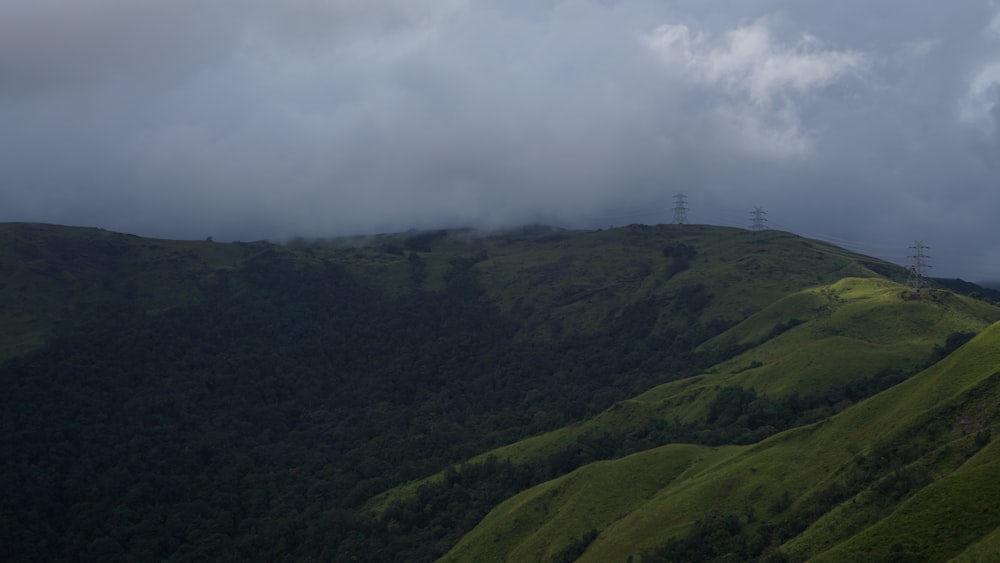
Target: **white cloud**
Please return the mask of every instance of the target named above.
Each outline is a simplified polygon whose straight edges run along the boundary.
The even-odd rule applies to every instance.
[[[976,66],[965,85],[965,92],[958,101],[958,111],[959,121],[987,135],[995,135],[1000,133],[1000,60],[995,57],[997,42],[1000,37],[1000,8],[986,26],[983,41],[989,55]]]
[[[1000,62],[988,64],[978,69],[974,74],[968,85],[965,94],[959,102],[959,116],[962,121],[987,133],[993,132],[997,126],[995,113],[1000,105]]]
[[[643,43],[659,57],[665,66],[679,78],[708,89],[710,94],[718,97],[717,113],[723,126],[739,136],[748,151],[771,156],[788,156],[805,152],[812,146],[811,132],[802,119],[802,109],[810,94],[852,77],[863,76],[869,65],[869,57],[857,51],[829,49],[813,35],[802,34],[792,43],[775,40],[769,18],[760,18],[753,23],[730,30],[721,37],[713,38],[701,32],[693,33],[686,25],[665,25],[642,37]]]

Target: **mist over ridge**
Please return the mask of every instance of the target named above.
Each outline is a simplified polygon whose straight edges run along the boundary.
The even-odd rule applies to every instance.
[[[577,228],[669,222],[672,194],[689,193],[693,222],[745,226],[747,210],[762,205],[777,228],[854,243],[858,250],[890,259],[918,239],[932,246],[936,274],[995,280],[1000,257],[993,214],[1000,205],[996,84],[1000,83],[1000,20],[993,2],[978,0],[950,6],[888,0],[812,5],[776,0],[724,3],[654,2],[353,1],[146,2],[49,0],[5,3],[0,9],[0,122],[0,220],[92,225],[148,236],[232,240],[343,235],[468,226],[491,228],[539,222]]]

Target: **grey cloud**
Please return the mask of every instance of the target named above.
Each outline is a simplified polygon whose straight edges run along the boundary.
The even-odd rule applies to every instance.
[[[43,0],[0,5],[0,218],[89,224],[155,236],[242,238],[331,235],[461,225],[494,227],[536,221],[588,227],[670,220],[670,197],[679,190],[690,194],[692,220],[746,226],[746,210],[762,204],[776,226],[849,241],[861,250],[902,261],[914,237],[936,246],[939,273],[973,278],[998,277],[998,250],[981,241],[996,239],[991,213],[1000,207],[997,113],[1000,55],[996,9],[987,1],[953,5],[887,0],[819,4],[783,1],[645,1],[289,0]]]
[[[215,62],[234,41],[239,26],[228,20],[219,2],[191,0],[178,0],[170,2],[115,0],[92,0],[78,1],[42,0],[37,2],[15,1],[0,6],[0,71],[4,79],[0,87],[0,96],[43,95],[50,90],[85,88],[106,81],[131,82],[133,87],[148,82],[150,87],[160,87],[182,79]]]

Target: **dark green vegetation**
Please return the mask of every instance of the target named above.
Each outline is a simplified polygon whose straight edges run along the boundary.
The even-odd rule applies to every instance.
[[[887,534],[898,533],[901,557],[922,548],[892,520],[913,528],[932,500],[992,475],[993,374],[1000,370],[983,330],[1000,318],[996,306],[941,290],[926,290],[918,297],[896,283],[907,275],[901,268],[790,234],[698,226],[639,226],[590,233],[537,228],[484,236],[462,231],[419,232],[348,240],[229,244],[150,240],[92,229],[0,224],[0,353],[2,478],[0,554],[11,560],[298,560],[389,561],[473,560],[552,561],[794,560],[824,553],[871,554]],[[996,528],[992,515],[940,553],[953,556]],[[939,381],[910,391],[922,381],[951,377],[956,369],[969,381],[947,392]],[[794,471],[803,455],[816,461]]]

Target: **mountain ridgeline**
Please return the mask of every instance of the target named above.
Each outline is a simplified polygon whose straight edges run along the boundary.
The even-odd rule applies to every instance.
[[[0,412],[1,554],[6,560],[435,561],[626,561],[973,560],[1000,547],[1000,511],[995,510],[1000,453],[990,437],[1000,411],[1000,311],[982,288],[956,280],[917,292],[904,287],[905,269],[790,233],[692,225],[632,226],[599,232],[536,227],[489,234],[452,230],[275,244],[153,240],[95,229],[0,223]]]

